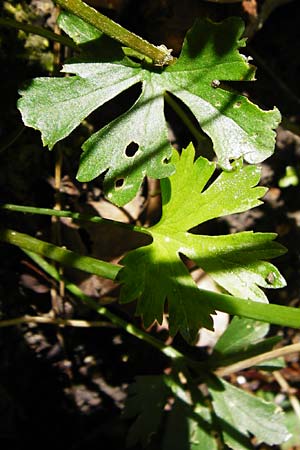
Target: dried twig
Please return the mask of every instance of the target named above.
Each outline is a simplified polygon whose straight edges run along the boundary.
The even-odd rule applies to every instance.
[[[25,323],[34,323],[49,324],[61,326],[82,327],[111,327],[115,328],[117,326],[111,322],[101,321],[92,321],[80,320],[68,319],[54,318],[38,316],[32,316],[26,315],[17,318],[0,321],[0,328],[5,327],[17,325]]]
[[[224,367],[219,367],[215,372],[216,375],[222,377],[226,376],[247,368],[253,366],[257,365],[265,361],[284,356],[293,353],[300,352],[300,343],[296,343],[298,344],[293,344],[283,347],[267,352],[258,355],[238,362],[228,366]]]

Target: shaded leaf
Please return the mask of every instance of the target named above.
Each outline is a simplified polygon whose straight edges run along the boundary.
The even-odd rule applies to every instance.
[[[300,447],[300,423],[299,418],[294,411],[295,410],[290,410],[286,412],[285,413],[285,423],[290,434],[290,438],[280,446],[280,450],[287,450],[296,449]]]
[[[221,427],[225,443],[231,448],[235,450],[243,450],[246,448],[253,448],[248,440],[250,433],[256,437],[258,441],[271,445],[279,444],[288,439],[289,434],[284,423],[284,416],[280,408],[274,404],[261,399],[233,386],[222,379],[218,379],[218,384],[214,386],[210,385],[210,392],[213,398],[213,406]]]
[[[212,423],[211,414],[208,408],[199,403],[191,406],[188,394],[183,389],[178,386],[177,389],[177,395],[171,410],[167,415],[162,444],[162,450],[202,450],[206,449],[213,450],[217,450],[217,443],[212,434]]]
[[[215,367],[232,364],[238,361],[252,357],[262,353],[269,351],[282,339],[278,336],[263,339],[269,330],[269,324],[236,316],[232,320],[228,327],[219,339],[214,348],[211,358],[212,363],[214,368]],[[266,361],[257,366],[263,370],[269,368],[275,370],[283,367],[284,361],[280,358]]]
[[[77,16],[67,11],[62,11],[59,15],[57,22],[60,28],[73,39],[76,44],[84,44],[91,41],[95,40],[102,36],[102,32],[93,26],[89,24]]]
[[[149,443],[153,434],[156,433],[161,422],[164,411],[163,409],[170,391],[164,380],[164,376],[140,376],[136,378],[135,383],[131,384],[129,388],[129,395],[127,399],[123,416],[125,418],[136,418],[128,433],[127,440],[127,445],[132,446],[138,443],[139,441],[145,446]]]
[[[269,329],[269,324],[262,322],[256,321],[249,319],[234,317],[227,329],[219,339],[214,348],[214,352],[223,356],[229,355],[238,352],[242,352],[246,350],[249,346],[255,344],[264,338],[264,336],[268,333]]]
[[[190,393],[187,389],[190,383],[182,385],[179,379],[169,377],[165,379],[173,393],[173,401],[170,405],[166,414],[164,432],[162,440],[162,450],[200,450],[204,449],[217,450],[217,443],[212,433],[213,429],[211,410],[204,404],[204,400],[201,393],[197,388],[193,387]]]

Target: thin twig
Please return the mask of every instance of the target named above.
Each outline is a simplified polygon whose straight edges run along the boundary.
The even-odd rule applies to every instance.
[[[93,299],[85,294],[74,284],[64,278],[65,285],[66,289],[76,298],[91,309],[97,312],[98,314],[106,316],[112,323],[119,327],[120,327],[130,334],[148,343],[162,352],[173,360],[184,359],[184,355],[171,346],[167,346],[162,342],[141,329],[123,319],[112,312],[104,306],[99,304]],[[49,275],[59,282],[62,278],[56,269],[41,257],[33,252],[22,249],[33,261]]]
[[[121,227],[134,231],[145,234],[149,235],[147,228],[140,226],[136,226],[131,224],[115,221],[116,220],[106,219],[101,217],[78,213],[65,210],[58,210],[47,208],[42,208],[10,204],[4,204],[0,205],[0,209],[4,209],[10,211],[21,212],[29,214],[35,214],[53,216],[70,218],[74,220],[83,221],[87,221],[95,223],[114,225],[114,226]]]
[[[26,323],[50,324],[55,325],[61,326],[82,327],[86,328],[91,327],[111,327],[115,329],[116,325],[110,322],[102,321],[92,321],[68,319],[54,318],[38,316],[32,316],[27,315],[16,318],[0,321],[0,328],[5,327],[13,326]]]
[[[280,386],[282,392],[287,394],[292,407],[293,407],[295,413],[300,423],[300,404],[299,400],[293,391],[289,384],[283,376],[279,371],[275,371],[274,370],[273,375],[277,382]]]
[[[79,48],[74,42],[73,40],[65,36],[62,36],[44,28],[33,25],[20,22],[7,18],[0,18],[0,25],[9,28],[13,28],[21,30],[30,33],[38,35],[55,42],[59,42],[62,44],[74,49],[74,50],[78,50]]]
[[[261,29],[268,18],[273,11],[280,6],[291,2],[294,0],[265,0],[258,15],[251,22],[247,27],[245,31],[244,35],[248,40],[252,39],[257,32]]]
[[[300,343],[296,343],[298,344],[293,344],[283,347],[267,352],[261,354],[238,362],[228,366],[224,367],[219,367],[214,373],[218,376],[223,377],[248,368],[248,367],[255,366],[265,361],[275,358],[281,357],[296,352],[300,352]]]
[[[299,106],[300,104],[300,100],[299,98],[289,87],[276,73],[276,72],[273,67],[267,64],[266,63],[263,57],[260,56],[251,46],[247,46],[248,53],[253,57],[255,63],[259,63],[257,64],[270,76],[282,91],[284,93],[289,97],[291,101],[292,101]]]

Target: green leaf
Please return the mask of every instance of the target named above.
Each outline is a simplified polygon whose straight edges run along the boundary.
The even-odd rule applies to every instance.
[[[278,336],[276,336],[265,339],[263,339],[269,330],[269,324],[262,322],[235,316],[232,320],[228,327],[219,339],[214,348],[210,360],[213,367],[228,365],[269,351],[282,339]],[[283,367],[284,362],[280,357],[260,364],[257,366],[263,370],[269,368],[278,369]]]
[[[251,166],[243,167],[237,163],[235,170],[221,174],[206,190],[205,187],[214,173],[215,165],[201,157],[194,162],[194,149],[191,144],[180,156],[174,151],[172,161],[176,167],[176,173],[161,182],[162,198],[162,217],[159,223],[147,230],[154,240],[150,245],[131,251],[121,262],[125,267],[118,273],[118,278],[123,284],[121,291],[120,301],[126,303],[138,298],[137,314],[142,316],[146,327],[150,326],[155,320],[162,323],[166,297],[168,301],[170,334],[174,336],[178,330],[187,341],[193,342],[200,327],[212,328],[212,321],[210,315],[213,311],[207,303],[201,302],[203,294],[197,288],[180,256],[182,254],[194,261],[229,292],[239,297],[260,301],[267,300],[260,287],[279,287],[284,285],[284,280],[275,267],[264,260],[282,254],[286,250],[279,244],[273,241],[276,235],[247,232],[224,236],[204,236],[191,234],[187,231],[201,222],[230,213],[244,211],[261,203],[257,198],[264,194],[265,189],[254,185],[259,181],[258,168]],[[266,281],[269,272],[273,274],[271,283]],[[223,193],[222,188],[226,193],[226,197]]]
[[[211,432],[212,424],[211,414],[209,408],[205,407],[200,403],[198,403],[195,405],[193,418],[190,419],[190,441],[191,443],[190,450],[201,450],[206,449],[213,450],[217,450],[218,446],[216,440]]]
[[[122,205],[129,201],[136,193],[144,176],[163,178],[172,174],[175,168],[167,163],[172,151],[168,140],[167,127],[164,116],[164,95],[168,91],[186,104],[198,120],[202,128],[211,138],[221,167],[231,169],[230,160],[242,157],[250,163],[258,163],[273,153],[275,133],[271,130],[277,126],[281,116],[277,110],[263,111],[244,97],[227,89],[222,80],[235,81],[253,80],[255,70],[237,50],[246,44],[240,37],[244,31],[242,21],[237,18],[230,18],[221,23],[216,24],[206,20],[198,20],[186,37],[181,54],[176,63],[166,68],[149,67],[145,62],[135,63],[121,53],[121,48],[117,43],[113,48],[103,43],[103,57],[78,60],[65,65],[63,71],[75,75],[67,78],[40,78],[33,81],[28,88],[22,91],[19,106],[25,124],[41,131],[44,144],[52,148],[54,144],[68,135],[94,110],[138,82],[142,84],[141,95],[129,110],[93,135],[85,142],[78,175],[79,181],[88,181],[107,171],[105,189],[110,199],[117,204]],[[65,30],[79,42],[91,37],[89,27],[82,26],[82,37],[80,33],[81,26],[77,19],[65,17],[62,21]],[[134,142],[139,150],[133,154],[126,152],[127,147]]]
[[[135,383],[131,384],[129,388],[129,395],[127,399],[123,416],[126,419],[136,418],[129,431],[127,438],[127,445],[132,447],[140,441],[144,447],[150,442],[151,438],[157,431],[163,416],[165,403],[169,394],[170,396],[170,390],[166,384],[163,376],[142,376],[136,377]]]
[[[290,410],[286,412],[285,413],[285,423],[289,432],[290,432],[290,438],[280,446],[280,450],[290,450],[295,448],[296,449],[300,447],[300,432],[299,434],[300,426],[300,422],[298,414],[297,416],[294,410]]]
[[[200,402],[196,402],[192,406],[189,394],[178,385],[173,390],[175,394],[175,399],[171,411],[167,414],[165,427],[162,444],[162,450],[202,450],[206,449],[213,450],[217,450],[217,443],[212,434],[212,420],[210,410]]]
[[[89,24],[80,18],[71,13],[67,11],[62,11],[59,15],[57,22],[60,28],[73,39],[76,44],[84,44],[91,41],[98,39],[102,36],[102,32],[93,26]]]
[[[260,370],[274,372],[272,371],[279,370],[280,370],[286,367],[286,363],[284,358],[282,357],[278,358],[274,358],[270,360],[268,360],[256,365],[255,367]]]
[[[242,450],[254,447],[250,443],[250,433],[256,437],[258,441],[271,445],[279,444],[288,439],[289,434],[284,423],[284,416],[280,408],[274,404],[261,399],[241,390],[221,379],[218,379],[218,384],[210,385],[210,392],[213,398],[213,406],[220,425],[225,443],[231,448],[235,450]]]
[[[67,136],[95,109],[129,87],[138,80],[136,69],[120,65],[120,71],[116,69],[116,63],[83,64],[75,63],[66,65],[62,71],[76,73],[78,76],[62,78],[38,78],[32,81],[25,91],[19,91],[25,97],[20,100],[19,104],[25,124],[42,131],[43,144],[52,149],[55,143]],[[110,86],[113,80],[114,85]]]
[[[178,381],[174,381],[171,377],[161,375],[155,376],[142,376],[136,377],[136,381],[129,387],[129,395],[127,399],[123,416],[126,419],[136,419],[129,430],[127,438],[127,445],[130,447],[135,445],[140,441],[143,447],[147,447],[150,443],[155,434],[162,442],[161,446],[162,450],[201,450],[206,449],[217,450],[216,442],[212,434],[212,419],[210,411],[198,398],[192,403],[189,392],[185,391]],[[169,403],[167,412],[164,407],[172,396],[173,401]],[[199,391],[196,396],[200,398]]]
[[[244,352],[249,346],[257,343],[262,340],[269,330],[269,324],[244,318],[234,317],[226,330],[219,339],[214,348],[214,353],[224,356],[230,355],[239,352]]]

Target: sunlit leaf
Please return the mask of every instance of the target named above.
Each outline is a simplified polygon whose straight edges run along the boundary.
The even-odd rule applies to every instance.
[[[166,299],[168,300],[168,311],[171,336],[179,331],[187,341],[193,342],[200,327],[212,328],[212,321],[210,314],[214,311],[201,299],[204,294],[199,291],[180,256],[185,255],[207,272],[214,280],[230,293],[236,296],[257,301],[268,301],[260,287],[281,287],[286,283],[274,265],[264,260],[283,254],[286,250],[279,244],[274,242],[275,234],[246,232],[222,236],[211,236],[195,235],[188,231],[199,223],[227,214],[244,211],[261,203],[259,199],[265,192],[264,188],[255,186],[259,180],[259,171],[256,167],[237,164],[234,170],[220,175],[205,189],[215,169],[215,164],[201,157],[194,162],[194,150],[191,144],[180,156],[174,151],[172,161],[176,168],[176,173],[161,182],[162,198],[162,217],[158,224],[148,229],[153,241],[150,245],[133,250],[121,261],[125,267],[119,272],[119,279],[123,285],[121,292],[121,302],[129,302],[138,299],[137,314],[142,315],[146,328],[156,320],[162,322]],[[271,282],[268,276],[269,272],[273,274]]]
[[[32,81],[27,88],[22,90],[19,106],[25,124],[41,131],[43,143],[51,148],[60,140],[69,135],[90,113],[134,84],[141,83],[142,89],[139,97],[130,109],[94,134],[84,144],[78,175],[79,181],[88,181],[105,172],[105,190],[110,200],[120,205],[127,203],[136,193],[145,175],[155,178],[165,178],[175,171],[173,165],[168,163],[172,151],[168,138],[167,126],[164,116],[164,94],[170,92],[188,106],[212,141],[221,166],[226,169],[231,169],[230,160],[242,157],[250,163],[260,162],[272,154],[275,135],[274,130],[280,119],[279,111],[263,111],[243,96],[227,88],[223,81],[244,81],[254,79],[254,70],[237,48],[245,46],[245,41],[240,38],[243,33],[243,22],[238,18],[229,18],[218,25],[207,20],[198,20],[186,36],[181,54],[176,63],[165,68],[152,67],[142,61],[134,62],[123,54],[121,47],[102,35],[96,42],[103,55],[81,57],[65,65],[62,71],[74,75],[66,78],[39,78]],[[96,30],[68,14],[60,20],[64,30],[80,44],[97,38]],[[132,155],[125,150],[131,143],[138,149]]]

